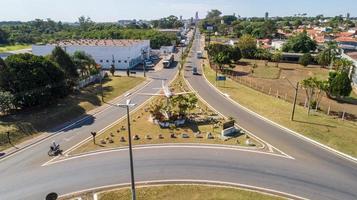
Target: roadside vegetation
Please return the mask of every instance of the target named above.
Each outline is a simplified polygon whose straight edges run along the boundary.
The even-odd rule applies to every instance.
[[[131,114],[131,129],[133,140],[133,145],[155,144],[178,143],[189,143],[212,144],[252,146],[260,146],[260,144],[245,134],[239,134],[235,137],[230,139],[221,139],[222,124],[227,121],[222,118],[203,103],[196,98],[192,93],[187,95],[181,95],[171,98],[168,103],[166,97],[154,97],[140,109]],[[128,146],[127,129],[127,121],[124,117],[120,122],[96,136],[95,141],[90,140],[74,150],[71,154],[77,154],[91,151],[102,150],[113,148],[124,147]],[[181,76],[179,76],[171,85],[171,89],[176,92],[184,92],[189,90]],[[158,123],[167,123],[178,119],[186,119],[185,123],[181,125],[170,125],[166,127]]]
[[[264,200],[281,200],[286,198],[278,197],[251,191],[244,190],[236,188],[230,188],[209,186],[199,185],[166,185],[168,186],[163,186],[141,187],[137,188],[137,199],[154,200],[164,200],[168,199],[173,200],[181,200],[185,199],[194,200],[218,200],[216,199],[225,200],[257,200],[255,199]],[[99,194],[99,200],[127,200],[131,199],[131,194],[130,189],[126,188],[102,193]]]
[[[142,82],[143,78],[104,76],[100,74],[100,70],[90,55],[83,52],[75,52],[73,56],[70,56],[59,47],[56,47],[50,55],[46,57],[31,55],[33,54],[17,54],[7,57],[5,61],[0,58],[0,149],[4,149],[26,139],[33,137],[38,133],[50,130],[85,114],[94,108],[102,105],[102,100],[101,95],[103,90],[103,99],[109,101]],[[102,78],[104,83],[102,91],[99,83]]]
[[[26,45],[19,44],[15,45],[0,45],[0,53],[11,51],[13,51],[25,49],[31,48],[31,46],[30,45]]]
[[[88,17],[79,17],[77,22],[78,26],[59,21],[57,22],[50,19],[45,20],[37,19],[27,22],[4,22],[0,23],[0,45],[30,44],[47,43],[59,40],[74,39],[146,39],[151,41],[151,48],[158,49],[162,46],[167,46],[172,45],[172,42],[177,40],[175,33],[169,33],[161,32],[155,29],[154,28],[177,28],[182,26],[182,22],[178,20],[178,18],[174,16],[170,16],[159,20],[155,20],[152,22],[154,29],[147,23],[142,23],[139,25],[134,22],[125,26],[122,26],[117,23],[95,23]]]
[[[352,156],[357,156],[357,149],[355,145],[357,142],[357,124],[354,122],[339,120],[321,113],[315,112],[308,116],[307,114],[307,110],[301,106],[297,106],[297,108],[294,121],[290,121],[290,119],[292,104],[282,100],[267,95],[238,83],[228,78],[224,86],[217,86],[221,91],[230,95],[230,97],[242,105],[268,118],[275,122],[313,139]],[[215,85],[215,71],[208,66],[204,68],[204,73],[210,82]]]

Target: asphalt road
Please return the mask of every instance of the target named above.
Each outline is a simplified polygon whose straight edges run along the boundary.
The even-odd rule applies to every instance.
[[[202,76],[192,76],[187,72],[187,79],[195,90],[210,104],[225,115],[237,118],[240,125],[294,158],[290,159],[258,153],[223,149],[216,149],[180,147],[154,148],[134,150],[134,160],[136,181],[179,179],[210,180],[239,183],[263,187],[289,193],[311,199],[357,200],[357,165],[349,161],[288,133],[253,115],[229,101],[218,93],[207,84]],[[50,141],[55,140],[62,144],[63,149],[67,149],[89,136],[90,131],[99,131],[124,115],[124,110],[112,107],[95,116],[92,116],[76,125],[58,133],[53,138],[12,156],[0,161],[0,199],[8,200],[19,199],[43,199],[46,194],[54,191],[63,194],[100,186],[130,182],[128,155],[127,150],[109,152],[96,155],[90,155],[46,166],[40,166],[48,160],[47,152]],[[178,69],[166,69],[153,75],[159,77],[172,78]],[[156,92],[152,88],[160,87],[161,80],[154,80],[139,92]],[[139,105],[143,103],[149,97],[133,94],[130,98]],[[188,60],[193,64],[200,67],[200,61],[193,56]],[[198,35],[193,46],[193,52],[199,49]],[[119,102],[123,102],[127,99],[123,99]]]

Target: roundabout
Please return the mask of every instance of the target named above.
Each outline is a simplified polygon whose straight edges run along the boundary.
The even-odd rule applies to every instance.
[[[133,151],[134,157],[135,181],[142,184],[162,182],[175,183],[203,183],[215,185],[222,183],[259,191],[281,195],[293,199],[310,199],[353,200],[357,199],[357,166],[353,159],[347,159],[307,140],[292,134],[270,122],[265,120],[238,106],[209,86],[203,76],[196,76],[186,73],[185,78],[194,91],[208,104],[223,115],[234,117],[240,126],[252,134],[265,145],[264,150],[249,148],[201,144],[164,144],[136,146]],[[52,137],[0,160],[0,199],[43,199],[49,192],[56,192],[61,196],[79,191],[85,191],[110,186],[117,187],[126,185],[130,180],[128,151],[126,147],[105,150],[76,155],[66,154],[90,137],[90,131],[98,132],[115,123],[126,114],[121,108],[109,108],[93,116],[95,122],[89,123],[85,119],[54,132]],[[141,92],[152,92],[152,88],[158,88],[162,82],[154,79],[149,83],[127,97],[118,99],[115,103],[124,103],[128,97],[139,105],[143,105],[150,98],[137,94]],[[49,160],[47,154],[48,144],[55,139],[65,151],[64,156]],[[173,79],[177,70],[174,68],[155,73],[155,76],[163,76]],[[200,35],[196,34],[192,49],[193,53],[200,48],[199,43]],[[201,67],[200,61],[194,57],[188,57],[190,63]],[[198,67],[198,74],[203,71]]]

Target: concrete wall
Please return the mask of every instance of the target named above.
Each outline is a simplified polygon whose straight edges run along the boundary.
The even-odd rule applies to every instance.
[[[109,69],[113,63],[116,69],[124,69],[131,68],[135,66],[141,62],[142,58],[142,50],[146,51],[146,57],[150,57],[150,41],[146,40],[140,43],[130,46],[121,47],[119,46],[75,46],[77,45],[69,46],[65,46],[61,47],[70,55],[77,51],[83,51],[92,56],[96,63],[100,65],[105,69]],[[32,51],[34,55],[39,55],[44,56],[50,54],[55,47],[55,45],[32,45]],[[114,62],[112,61],[114,57]]]
[[[355,88],[357,89],[357,60],[355,60],[349,56],[344,53],[342,53],[341,56],[342,57],[347,59],[353,62],[354,63],[354,67],[352,67],[350,71],[350,75],[352,79],[352,83]]]

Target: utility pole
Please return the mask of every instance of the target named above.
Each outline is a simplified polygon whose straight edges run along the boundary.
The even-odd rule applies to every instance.
[[[100,86],[101,90],[100,88],[101,92],[101,98],[102,102],[104,102],[104,98],[103,87],[103,82],[102,78],[103,80],[102,70],[102,66],[100,66],[99,70],[100,74],[99,72],[100,78]]]
[[[131,178],[131,184],[132,200],[136,200],[135,182],[134,175],[133,159],[132,146],[131,130],[130,123],[130,112],[129,108],[135,106],[135,104],[131,104],[131,100],[127,100],[126,104],[118,104],[119,107],[126,108],[127,114],[128,133],[129,147],[130,166]]]
[[[145,52],[146,51],[142,50],[143,63],[144,77],[146,77],[146,66],[145,55],[144,57]]]
[[[288,78],[284,77],[283,78],[284,80],[285,78],[294,89],[295,89],[295,93],[293,105],[291,117],[291,121],[294,121],[294,118],[296,106],[297,98],[299,87],[299,82],[297,82],[296,86],[293,85]]]

